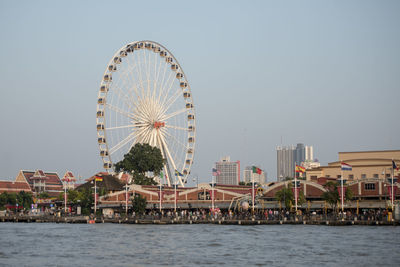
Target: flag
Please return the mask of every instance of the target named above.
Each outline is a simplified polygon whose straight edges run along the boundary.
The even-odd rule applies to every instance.
[[[217,176],[221,174],[221,172],[215,168],[212,169],[212,174],[213,176]]]
[[[342,162],[341,165],[341,170],[344,171],[351,171],[352,170],[352,166],[348,164]]]
[[[101,181],[99,182],[103,181],[103,177],[101,176],[97,176],[96,174],[95,179],[95,181]]]
[[[296,164],[295,169],[296,172],[299,173],[304,173],[305,172],[305,168]]]
[[[252,167],[252,172],[255,173],[259,174],[259,176],[262,172],[263,171],[259,168],[255,166]]]
[[[392,165],[393,171],[394,169],[399,170],[399,168],[393,160],[392,161]]]
[[[175,176],[183,176],[183,174],[176,170],[175,171]]]

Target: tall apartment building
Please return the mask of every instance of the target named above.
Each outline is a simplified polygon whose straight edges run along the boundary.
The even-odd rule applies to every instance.
[[[219,170],[219,175],[216,176],[216,182],[217,184],[238,185],[240,180],[240,161],[232,162],[230,161],[230,157],[228,156],[223,158],[218,162],[216,162],[216,168],[218,172]]]
[[[252,166],[248,166],[244,169],[243,174],[243,181],[246,183],[252,182],[254,178],[254,182],[260,184],[265,184],[267,179],[267,173],[263,170],[261,170],[261,174],[255,173],[253,172],[253,168]]]
[[[301,142],[295,146],[279,146],[276,148],[277,152],[277,177],[278,181],[285,180],[286,177],[294,177],[294,172],[295,164],[301,165],[304,162],[313,160],[313,150],[312,146],[305,146]]]

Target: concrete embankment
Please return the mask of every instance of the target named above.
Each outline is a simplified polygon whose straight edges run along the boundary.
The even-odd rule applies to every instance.
[[[338,226],[359,225],[382,226],[400,226],[400,221],[395,221],[391,222],[385,221],[379,221],[371,220],[367,221],[339,220],[332,221],[322,220],[298,221],[286,220],[288,221],[278,220],[236,219],[235,220],[215,219],[205,220],[177,219],[170,218],[154,219],[130,218],[97,218],[94,220],[87,216],[56,217],[52,216],[27,216],[0,216],[0,222],[6,222],[39,223],[79,223],[83,224],[92,223],[103,223],[126,224],[157,224],[161,225],[170,224],[208,224],[231,225],[286,225],[290,224],[297,225],[315,225]]]

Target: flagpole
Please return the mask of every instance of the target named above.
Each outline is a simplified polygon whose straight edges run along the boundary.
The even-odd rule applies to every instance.
[[[64,201],[65,211],[65,215],[67,212],[67,191],[66,193],[67,182],[68,181],[64,180]]]
[[[127,183],[128,177],[126,177],[126,182],[125,189],[126,197],[125,195],[126,199],[126,216],[128,216],[128,187]]]
[[[341,164],[341,206],[342,214],[344,211],[344,202],[343,187],[343,169]],[[343,213],[342,215],[343,217]]]
[[[254,191],[254,172],[252,172],[252,212],[254,216],[254,214],[255,198],[254,194],[255,196]]]
[[[391,203],[392,209],[392,213],[393,215],[394,207],[394,180],[393,182],[394,176],[394,164],[393,164],[394,162],[392,158],[392,166],[391,181],[391,186],[392,196]]]
[[[175,194],[175,195],[174,211],[176,212],[177,204],[177,200],[176,189],[176,185],[177,181],[176,183],[177,174],[175,172],[174,190]]]
[[[94,203],[95,201],[94,206],[94,215],[96,218],[97,204],[97,183],[96,176],[95,178],[95,188]]]
[[[161,173],[160,176],[160,184],[159,182],[160,190],[160,197],[159,195],[160,203],[160,208],[159,206],[160,211],[160,215],[161,217],[162,207],[162,179],[163,173]]]
[[[162,210],[162,200],[161,202],[162,196],[162,185],[160,182],[160,206],[159,210],[160,208],[160,214]]]
[[[295,174],[294,172],[295,176],[294,178],[295,184],[294,188],[295,194],[295,204],[296,216],[297,214],[298,205],[297,200],[297,182],[296,167],[296,161],[295,163]]]
[[[214,174],[212,177],[212,209],[214,212]]]

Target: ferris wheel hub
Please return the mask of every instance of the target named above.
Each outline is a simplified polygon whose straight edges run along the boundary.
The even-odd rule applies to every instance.
[[[158,122],[154,122],[154,128],[158,129],[162,127],[165,127],[165,122],[161,122],[157,121]]]

